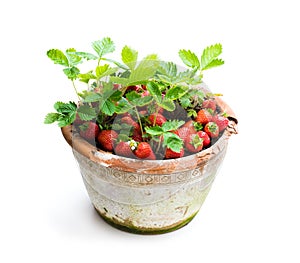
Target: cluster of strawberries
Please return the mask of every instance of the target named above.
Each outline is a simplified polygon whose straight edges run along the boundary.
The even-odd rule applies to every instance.
[[[113,129],[105,129],[101,130],[96,122],[91,121],[82,123],[78,118],[75,122],[79,128],[80,135],[88,141],[94,141],[102,149],[106,151],[113,152],[117,155],[131,158],[149,160],[178,158],[198,152],[211,146],[214,140],[219,137],[228,125],[228,119],[225,114],[218,112],[216,103],[214,99],[205,99],[198,111],[196,117],[185,122],[181,127],[171,132],[175,134],[181,139],[183,143],[180,151],[176,152],[167,147],[164,148],[160,147],[160,153],[158,153],[157,141],[151,140],[151,137],[144,135],[140,125],[129,113],[123,114],[119,120],[119,123],[128,125],[131,129],[131,135],[125,140],[120,137],[118,131]],[[148,114],[146,109],[139,113],[145,117],[149,126],[161,126],[168,121],[163,114],[163,109],[156,113]],[[162,135],[160,140],[163,140]],[[162,149],[164,154],[161,154]]]

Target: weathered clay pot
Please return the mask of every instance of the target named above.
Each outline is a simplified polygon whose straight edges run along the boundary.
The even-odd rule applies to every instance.
[[[213,146],[196,154],[177,159],[150,161],[137,160],[118,156],[98,149],[84,140],[77,134],[72,132],[72,126],[62,128],[63,135],[72,148],[75,157],[79,165],[83,180],[92,203],[102,218],[115,227],[129,232],[145,234],[155,234],[169,232],[182,227],[191,221],[202,205],[211,187],[219,167],[222,162],[226,152],[228,140],[231,134],[236,133],[237,122],[231,109],[221,100],[217,98],[220,107],[229,114],[230,123],[223,134]]]

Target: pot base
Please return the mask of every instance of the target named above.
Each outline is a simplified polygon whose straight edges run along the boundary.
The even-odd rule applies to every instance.
[[[96,207],[94,207],[97,212],[104,221],[113,227],[123,231],[135,234],[150,235],[162,234],[172,232],[181,228],[185,226],[189,223],[190,223],[192,219],[196,216],[198,212],[194,213],[193,215],[186,219],[173,225],[167,227],[159,228],[136,228],[138,227],[131,225],[128,221],[128,224],[123,224],[113,218],[109,218],[105,216],[105,214],[100,212]]]

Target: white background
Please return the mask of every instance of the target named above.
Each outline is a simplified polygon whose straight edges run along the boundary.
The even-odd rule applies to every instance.
[[[0,234],[0,262],[105,262],[170,262],[174,261],[217,262],[299,262],[300,226],[299,118],[298,104],[300,60],[299,49],[300,45],[299,34],[300,16],[296,0],[208,1],[131,1],[90,1],[56,1],[15,0],[1,3],[0,15],[1,41],[0,69],[1,75],[1,134]],[[64,141],[56,125],[43,125],[43,118],[52,108],[53,102],[75,100],[71,84],[65,77],[58,65],[54,65],[46,56],[46,50],[53,48],[65,49],[71,47],[91,52],[90,43],[109,35],[116,43],[118,56],[123,45],[127,44],[140,51],[141,56],[155,52],[163,59],[179,62],[177,53],[180,48],[190,49],[199,53],[205,46],[219,42],[223,43],[225,65],[206,73],[204,80],[213,91],[223,93],[224,98],[235,111],[239,120],[239,135],[232,137],[226,158],[210,193],[199,214],[189,225],[175,232],[157,236],[138,236],[115,230],[100,219],[91,206],[70,148]]]

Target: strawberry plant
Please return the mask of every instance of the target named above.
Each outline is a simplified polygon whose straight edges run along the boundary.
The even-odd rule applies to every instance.
[[[73,88],[78,98],[78,102],[56,102],[54,106],[55,112],[48,113],[45,118],[44,123],[48,124],[56,122],[61,127],[72,125],[73,131],[89,142],[95,143],[98,148],[125,157],[149,160],[177,158],[196,153],[209,147],[220,137],[228,125],[228,119],[226,113],[222,112],[215,99],[220,94],[213,94],[203,89],[196,88],[202,81],[204,71],[224,64],[223,60],[219,58],[222,52],[221,44],[212,45],[204,49],[200,56],[189,50],[181,49],[178,54],[187,69],[181,70],[172,62],[160,61],[156,54],[150,54],[140,60],[137,51],[128,46],[123,47],[120,61],[110,59],[109,54],[115,51],[115,44],[109,37],[92,42],[93,53],[78,51],[74,48],[69,48],[64,52],[58,49],[52,49],[47,52],[47,56],[56,64],[62,66],[62,71],[71,82]],[[86,72],[81,72],[80,65],[87,61],[94,61],[94,67]],[[78,82],[86,83],[86,88],[79,90]]]

